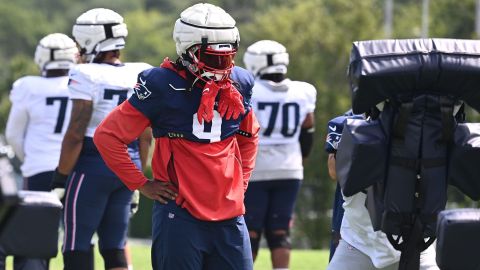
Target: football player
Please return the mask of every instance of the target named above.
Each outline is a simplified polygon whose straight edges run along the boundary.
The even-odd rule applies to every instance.
[[[325,150],[328,154],[328,172],[331,179],[336,181],[335,161],[335,157],[339,142],[342,134],[344,121],[348,117],[358,119],[362,119],[363,115],[353,115],[352,111],[350,110],[343,115],[330,120],[327,126],[327,134],[324,146]],[[332,216],[331,233],[331,238],[329,260],[331,260],[341,237],[340,230],[344,213],[343,205],[344,201],[342,195],[340,186],[337,181],[334,198]]]
[[[12,104],[6,127],[6,139],[13,148],[16,155],[23,162],[21,168],[24,179],[23,189],[27,190],[40,191],[50,191],[50,182],[59,159],[62,140],[69,122],[71,105],[68,96],[68,71],[77,62],[78,50],[74,41],[66,35],[58,33],[48,35],[41,39],[36,49],[34,59],[41,72],[41,76],[25,76],[14,82],[10,97]],[[15,257],[14,262],[15,269],[48,269],[48,262],[44,260]]]
[[[105,264],[105,269],[126,270],[127,266],[124,250],[126,239],[132,193],[105,164],[93,142],[92,138],[96,128],[109,112],[128,98],[132,94],[138,73],[152,66],[145,63],[121,63],[119,51],[125,47],[125,39],[128,32],[122,16],[112,10],[101,8],[94,8],[80,15],[76,20],[72,33],[80,49],[83,63],[70,70],[68,86],[73,103],[70,122],[62,144],[60,159],[52,183],[52,187],[66,187],[64,214],[65,233],[62,251],[66,270],[84,270],[93,269],[90,247],[92,236],[96,232],[99,239],[99,248]],[[138,147],[149,144],[132,140],[132,144],[124,150],[130,162],[134,162],[141,169],[140,152],[149,151]],[[148,134],[140,136],[144,130],[135,136],[148,141]]]
[[[342,219],[341,223],[336,222],[335,227],[340,225],[340,239],[329,264],[326,270],[349,270],[353,269],[364,270],[397,270],[399,266],[400,252],[394,249],[383,232],[379,231],[374,231],[368,210],[365,206],[366,193],[360,192],[352,196],[348,197],[343,196],[343,208],[344,212],[343,216],[339,215]],[[336,175],[335,169],[336,163],[335,154],[342,135],[344,124],[347,118],[364,118],[360,115],[352,115],[349,111],[345,115],[337,117],[329,121],[328,126],[329,134],[328,132],[325,148],[329,154],[328,165],[329,174],[336,181]],[[435,260],[435,250],[433,244],[428,249],[421,253],[420,264],[420,270],[438,270]],[[336,203],[340,202],[337,198]]]
[[[154,200],[152,258],[153,269],[197,270],[204,269],[215,270],[253,270],[253,263],[248,234],[243,216],[245,209],[243,202],[244,196],[255,160],[258,140],[258,124],[250,105],[251,92],[254,81],[249,72],[234,65],[233,59],[237,51],[240,36],[234,19],[220,7],[204,3],[191,6],[182,12],[174,27],[173,36],[179,58],[174,63],[166,59],[161,67],[150,69],[139,74],[135,95],[118,107],[101,123],[94,136],[94,141],[107,164],[131,190],[139,189],[146,197]],[[123,149],[148,126],[152,126],[156,143],[152,161],[154,180],[149,180],[130,161]]]
[[[271,255],[273,269],[289,269],[291,243],[289,235],[293,212],[297,196],[303,177],[303,160],[308,157],[312,147],[314,128],[314,114],[316,99],[316,88],[309,83],[291,80],[286,77],[289,60],[289,55],[283,45],[275,41],[269,40],[262,40],[256,42],[248,47],[243,59],[247,69],[253,73],[256,79],[252,99],[252,107],[255,111],[260,125],[259,146],[257,160],[245,198],[246,212],[246,220],[254,259],[256,258],[262,233],[264,233]]]

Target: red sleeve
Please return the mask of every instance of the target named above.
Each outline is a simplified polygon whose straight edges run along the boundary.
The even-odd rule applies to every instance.
[[[136,109],[127,101],[125,101],[111,112],[100,124],[97,128],[94,135],[94,142],[106,164],[122,181],[130,190],[134,190],[142,186],[146,183],[147,179],[144,175],[135,165],[131,160],[127,149],[127,145],[138,137],[150,124],[149,119]]]
[[[255,161],[257,153],[259,137],[258,136],[259,128],[259,124],[252,109],[245,118],[241,122],[239,131],[236,135],[241,155],[242,163],[243,175],[244,187],[245,191],[246,191],[250,177],[255,165]]]

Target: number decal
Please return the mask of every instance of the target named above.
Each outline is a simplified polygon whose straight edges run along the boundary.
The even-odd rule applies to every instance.
[[[128,98],[127,97],[128,90],[121,90],[109,89],[105,89],[104,92],[104,97],[102,97],[106,100],[113,100],[115,96],[119,96],[118,97],[117,105],[119,105]]]
[[[274,103],[275,102],[259,102],[258,105],[259,110],[265,110],[267,106],[271,106],[271,111],[267,127],[264,132],[263,135],[268,137],[269,136],[270,136],[274,128],[278,112],[279,104],[278,102]]]
[[[298,104],[293,102],[285,103],[280,107],[280,103],[276,102],[258,102],[258,110],[265,110],[269,107],[271,107],[269,120],[268,121],[267,127],[262,134],[267,137],[271,136],[272,132],[273,132],[279,111],[280,108],[282,117],[281,122],[281,134],[285,137],[293,137],[297,131],[299,122],[299,117],[300,108]],[[291,119],[293,113],[293,125],[289,126]]]
[[[193,114],[193,119],[192,132],[197,138],[209,140],[211,142],[216,142],[220,141],[221,137],[222,118],[217,111],[213,111],[214,116],[211,122],[207,122],[203,121],[203,125],[199,124],[197,117],[197,113]]]
[[[46,100],[46,105],[53,105],[55,101],[59,101],[60,103],[59,110],[57,118],[57,122],[55,126],[54,133],[61,133],[62,131],[65,118],[65,115],[68,101],[69,97],[47,97]]]

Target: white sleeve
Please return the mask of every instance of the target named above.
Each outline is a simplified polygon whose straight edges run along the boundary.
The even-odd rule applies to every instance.
[[[317,92],[314,86],[310,84],[306,84],[309,86],[304,90],[306,90],[307,102],[307,112],[310,113],[314,112],[314,111],[316,107],[316,98]]]
[[[95,83],[93,81],[89,76],[78,69],[75,68],[70,70],[69,75],[69,83],[68,81],[69,93],[70,99],[94,100]]]
[[[6,133],[6,139],[8,144],[11,145],[17,157],[22,161],[24,160],[24,140],[29,118],[28,115],[28,111],[26,105],[27,89],[19,89],[19,85],[18,80],[14,85],[10,95],[10,99],[12,103],[12,105],[7,122],[5,133]]]

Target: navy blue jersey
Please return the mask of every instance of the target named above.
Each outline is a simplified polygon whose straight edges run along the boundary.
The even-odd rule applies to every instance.
[[[325,142],[324,148],[327,153],[335,153],[338,147],[339,142],[340,142],[344,124],[347,118],[356,119],[362,119],[364,115],[353,115],[350,110],[343,115],[336,117],[332,119],[328,122],[326,141]]]
[[[129,100],[130,103],[150,120],[154,138],[164,137],[177,138],[182,138],[196,142],[208,143],[222,140],[233,135],[238,131],[240,123],[248,112],[251,110],[251,104],[252,88],[254,84],[254,78],[249,72],[241,68],[237,67],[233,69],[231,77],[242,96],[245,109],[245,114],[236,119],[227,120],[221,117],[217,110],[217,105],[215,105],[214,117],[211,122],[200,124],[197,120],[197,112],[200,102],[202,89],[196,86],[190,89],[192,82],[187,80],[174,70],[168,68],[159,67],[146,70],[139,74],[135,94]]]

